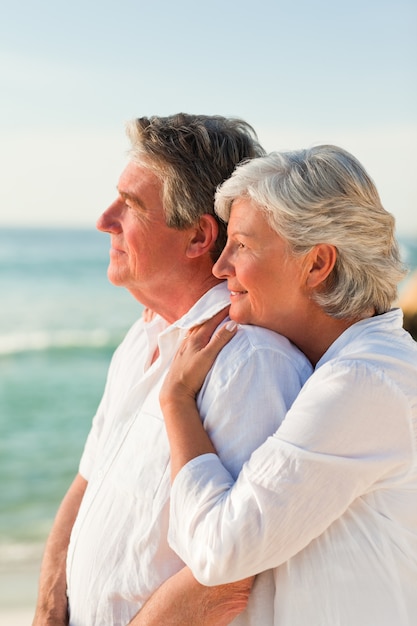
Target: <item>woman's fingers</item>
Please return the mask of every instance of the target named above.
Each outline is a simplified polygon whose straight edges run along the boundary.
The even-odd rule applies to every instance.
[[[191,330],[188,336],[184,340],[171,365],[161,390],[160,400],[164,402],[175,402],[176,398],[183,397],[195,397],[202,385],[219,352],[232,338],[236,334],[237,326],[234,322],[229,321],[218,329],[218,325],[225,315],[224,311],[200,326]]]
[[[195,393],[197,393],[201,387],[217,356],[221,350],[233,337],[236,333],[237,329],[237,323],[230,321],[220,327],[214,326],[211,320],[193,331],[189,338],[185,341],[174,362],[179,375],[180,371],[183,384]]]
[[[204,347],[210,340],[214,332],[222,321],[227,317],[229,308],[228,306],[220,311],[215,315],[202,324],[198,326],[192,328],[188,333],[185,339],[193,338],[195,344],[199,345],[200,349]]]
[[[230,320],[220,328],[219,325],[226,317],[228,312],[228,308],[223,310],[199,326],[192,328],[187,335],[179,351],[180,355],[186,354],[189,360],[193,359],[194,365],[200,369],[201,373],[205,377],[221,349],[231,340],[237,329],[237,324]]]
[[[208,357],[211,361],[210,368],[218,354],[221,350],[232,338],[236,333],[238,326],[234,321],[230,320],[217,329],[212,335],[207,345],[203,349],[206,353],[206,358]]]

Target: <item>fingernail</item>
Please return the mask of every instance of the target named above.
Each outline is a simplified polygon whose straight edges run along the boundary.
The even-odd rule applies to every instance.
[[[233,332],[237,327],[237,323],[235,321],[231,320],[225,324],[225,329],[229,331],[229,332]]]

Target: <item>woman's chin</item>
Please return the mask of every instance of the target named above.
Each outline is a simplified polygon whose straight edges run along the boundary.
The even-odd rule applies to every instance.
[[[249,318],[249,316],[242,311],[237,307],[233,307],[233,303],[229,310],[229,317],[234,321],[239,324],[249,324],[253,323]]]

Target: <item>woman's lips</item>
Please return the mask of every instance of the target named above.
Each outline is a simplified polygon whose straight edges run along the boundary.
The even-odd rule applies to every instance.
[[[245,291],[240,291],[230,290],[230,293],[231,297],[234,297],[246,294],[249,292]]]

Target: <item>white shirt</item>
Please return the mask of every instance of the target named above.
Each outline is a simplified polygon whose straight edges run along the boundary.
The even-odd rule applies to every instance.
[[[394,311],[357,323],[340,336],[321,359],[278,430],[251,457],[236,482],[214,454],[198,457],[185,466],[174,481],[171,497],[171,519],[170,542],[202,583],[211,584],[230,582],[275,567],[276,590],[273,619],[266,615],[258,623],[264,626],[412,626],[417,621],[417,345],[403,329],[401,311]]]
[[[80,472],[89,482],[72,534],[67,561],[67,576],[71,626],[119,626],[127,624],[161,583],[185,565],[167,543],[170,485],[169,448],[159,401],[159,390],[168,367],[188,329],[211,317],[229,303],[229,293],[224,284],[209,291],[180,321],[168,326],[160,317],[147,324],[140,320],[134,325],[114,355],[103,398],[93,423],[80,464]],[[265,329],[244,326],[223,351],[210,372],[200,393],[198,405],[206,427],[222,459],[232,476],[237,476],[243,463],[268,435],[274,432],[311,371],[310,366],[303,355],[285,339]],[[272,607],[274,590],[272,572],[263,574],[246,611],[234,623],[259,625],[259,621],[251,621],[259,606],[268,601]],[[160,356],[151,366],[151,358],[158,344]]]

